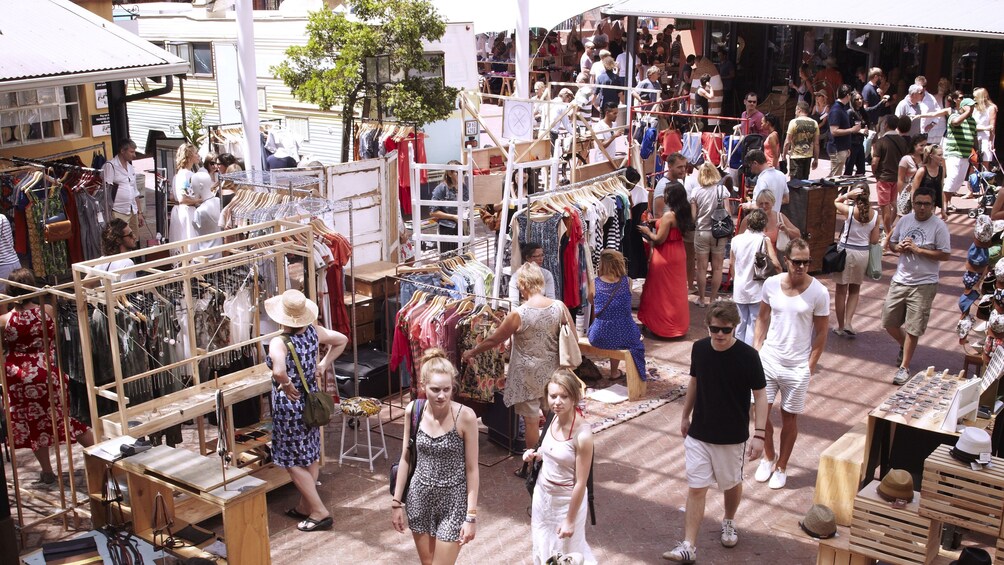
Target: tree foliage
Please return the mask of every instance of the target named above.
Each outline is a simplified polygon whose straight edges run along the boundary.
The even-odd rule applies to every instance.
[[[343,124],[348,125],[354,108],[367,89],[363,74],[365,57],[389,54],[392,74],[404,74],[404,79],[383,89],[384,102],[399,120],[420,127],[428,123],[447,118],[453,109],[457,90],[443,85],[441,81],[425,80],[409,75],[409,71],[419,72],[432,70],[433,64],[423,57],[423,40],[437,41],[445,33],[446,25],[429,0],[346,0],[343,11],[334,11],[327,7],[310,14],[307,26],[307,44],[302,46],[292,46],[286,50],[286,60],[270,70],[290,88],[297,100],[315,104],[326,111],[339,105],[343,113]],[[343,156],[347,155],[347,148],[343,148]]]

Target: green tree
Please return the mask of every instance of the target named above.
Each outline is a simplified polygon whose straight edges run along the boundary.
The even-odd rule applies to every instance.
[[[315,104],[326,111],[340,105],[343,125],[342,161],[348,161],[351,123],[356,104],[368,93],[363,74],[364,58],[379,55],[389,55],[392,75],[403,73],[404,79],[382,88],[381,95],[385,104],[391,108],[399,120],[417,127],[448,117],[454,108],[457,89],[445,86],[440,80],[424,80],[413,74],[432,70],[434,64],[423,56],[423,40],[437,41],[445,33],[446,25],[429,0],[346,0],[343,5],[345,11],[334,12],[327,7],[310,14],[307,26],[307,45],[288,47],[285,61],[270,70],[290,88],[297,100]]]

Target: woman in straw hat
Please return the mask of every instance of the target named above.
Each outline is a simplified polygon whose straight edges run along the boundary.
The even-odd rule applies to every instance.
[[[269,345],[267,364],[272,370],[273,387],[271,400],[273,421],[272,454],[275,464],[286,469],[300,494],[300,500],[296,506],[286,511],[287,515],[300,520],[297,527],[302,531],[331,529],[333,522],[316,489],[320,455],[320,429],[306,426],[303,420],[303,396],[305,392],[299,377],[293,357],[287,347],[287,338],[296,351],[310,393],[318,390],[317,374],[323,376],[346,346],[348,340],[345,335],[313,324],[318,314],[318,306],[297,290],[289,290],[265,301],[265,309],[271,319],[281,326],[283,334],[272,339]],[[319,343],[329,346],[327,353],[318,361]]]

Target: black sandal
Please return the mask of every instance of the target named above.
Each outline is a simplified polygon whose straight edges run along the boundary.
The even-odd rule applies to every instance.
[[[309,532],[320,530],[330,530],[333,526],[333,520],[331,515],[320,520],[315,520],[308,517],[296,526],[300,531]]]
[[[303,521],[309,519],[309,514],[305,514],[298,511],[294,508],[291,508],[285,511],[285,515],[291,518],[293,518],[299,521]]]

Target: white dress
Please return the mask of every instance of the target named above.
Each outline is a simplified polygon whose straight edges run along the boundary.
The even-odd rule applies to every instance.
[[[540,449],[544,461],[533,493],[531,523],[534,565],[543,565],[556,553],[581,553],[585,564],[595,564],[596,560],[585,538],[586,525],[588,514],[588,492],[583,498],[577,513],[572,538],[558,539],[557,531],[567,514],[571,499],[575,475],[576,448],[574,439],[555,439],[554,432],[558,432],[555,419],[550,427],[544,431],[544,439]]]

